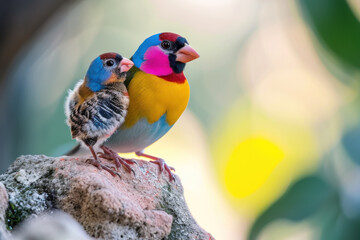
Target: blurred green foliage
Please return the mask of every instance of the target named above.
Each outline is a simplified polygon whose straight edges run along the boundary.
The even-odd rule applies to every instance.
[[[358,127],[351,129],[345,133],[342,139],[342,142],[345,149],[347,153],[350,157],[355,163],[360,164],[360,149],[359,145],[360,141],[360,126],[356,126]]]
[[[331,186],[324,180],[317,176],[308,176],[296,182],[286,191],[282,197],[281,197],[265,211],[262,214],[255,222],[252,227],[249,237],[250,240],[255,240],[262,229],[272,222],[279,219],[286,219],[294,221],[301,221],[311,216],[317,211],[321,211],[322,207],[334,199],[336,195]]]
[[[360,24],[354,13],[347,2],[344,0],[298,0],[298,4],[306,22],[312,29],[317,39],[324,48],[343,65],[342,67],[348,66],[360,69]]]
[[[333,150],[323,159],[323,163],[327,162],[327,177],[324,176],[322,167],[311,176],[303,177],[289,187],[285,193],[261,214],[257,218],[252,225],[248,235],[249,240],[257,239],[264,230],[273,223],[279,220],[288,220],[294,222],[310,222],[316,231],[316,239],[327,240],[351,240],[360,239],[360,196],[359,171],[352,175],[351,170],[356,171],[357,167],[354,163],[360,164],[360,119],[355,119],[355,127],[351,127],[345,131],[337,150]],[[298,0],[298,6],[306,23],[313,34],[314,43],[318,50],[319,55],[329,72],[333,73],[338,80],[345,81],[335,72],[341,70],[344,74],[360,71],[360,23],[347,1],[343,0]],[[342,147],[345,151],[341,154],[337,153]],[[360,80],[352,77],[351,81],[355,82]],[[335,174],[341,170],[343,174]],[[343,117],[346,121],[346,113]]]

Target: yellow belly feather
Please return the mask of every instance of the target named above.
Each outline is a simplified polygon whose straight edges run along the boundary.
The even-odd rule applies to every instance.
[[[130,98],[130,103],[125,121],[123,125],[126,128],[133,126],[139,119],[145,117],[150,124],[155,122],[166,113],[166,121],[171,126],[177,121],[187,106],[190,94],[190,89],[187,80],[183,83],[178,83],[170,82],[156,76],[142,72],[136,72],[128,87],[128,91]]]

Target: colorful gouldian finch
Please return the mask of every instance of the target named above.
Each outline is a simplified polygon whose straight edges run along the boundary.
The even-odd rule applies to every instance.
[[[163,159],[145,154],[143,150],[156,141],[169,131],[184,111],[188,103],[189,99],[190,91],[188,82],[183,72],[186,63],[198,58],[199,54],[189,45],[187,40],[183,37],[174,33],[164,32],[165,33],[156,34],[146,39],[137,50],[131,59],[134,63],[134,65],[127,74],[125,84],[128,90],[130,101],[125,121],[116,132],[110,138],[106,144],[119,153],[135,152],[138,156],[142,156],[153,160],[151,162],[158,164],[161,172],[165,169],[169,175],[170,181],[175,179],[172,172],[173,168],[166,165]]]
[[[90,163],[99,168],[107,171],[114,176],[118,173],[100,163],[94,149],[102,148],[105,154],[111,151],[102,145],[121,125],[124,121],[126,116],[129,103],[128,93],[124,83],[127,71],[133,66],[133,62],[115,53],[105,53],[96,58],[91,64],[84,79],[79,81],[75,86],[74,90],[70,91],[65,104],[65,112],[67,119],[67,123],[71,130],[71,136],[90,149],[94,159],[89,159]],[[121,164],[129,171],[132,170],[126,161],[118,157],[115,162],[117,167]]]

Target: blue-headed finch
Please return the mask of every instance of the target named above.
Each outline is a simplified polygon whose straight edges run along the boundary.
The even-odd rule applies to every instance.
[[[70,91],[65,104],[65,112],[67,119],[67,123],[71,130],[72,139],[74,138],[84,145],[89,148],[94,158],[90,160],[91,164],[104,169],[113,175],[117,174],[112,170],[99,162],[96,152],[99,148],[103,149],[105,154],[110,150],[102,145],[120,126],[124,122],[129,102],[128,92],[124,84],[126,73],[133,65],[133,62],[115,53],[106,53],[99,56],[91,63],[84,79],[79,81],[75,86],[74,90]],[[117,168],[121,163],[128,171],[132,170],[125,161],[117,163]]]
[[[111,137],[107,143],[113,149],[119,152],[134,152],[139,156],[143,156],[151,159],[160,166],[160,171],[166,170],[169,173],[170,181],[175,179],[171,171],[173,168],[166,165],[163,159],[145,154],[142,150],[156,141],[169,131],[181,115],[187,106],[190,94],[189,84],[183,72],[186,63],[198,58],[199,54],[190,46],[185,38],[177,34],[167,32],[163,32],[152,36],[146,39],[139,47],[131,59],[135,64],[129,71],[125,83],[129,92],[130,102],[127,115],[125,121],[116,133]]]

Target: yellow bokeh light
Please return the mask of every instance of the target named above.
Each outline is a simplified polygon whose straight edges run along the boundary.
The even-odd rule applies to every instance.
[[[316,136],[309,125],[272,118],[249,98],[245,97],[240,99],[228,109],[227,113],[223,114],[221,119],[216,125],[213,137],[212,148],[215,166],[221,183],[224,188],[224,193],[234,208],[244,216],[254,217],[261,212],[283,193],[292,181],[312,171],[317,166],[318,158],[318,148]]]
[[[269,140],[260,137],[258,138],[251,138],[244,141],[239,144],[232,153],[228,162],[225,168],[225,185],[230,194],[237,198],[245,197],[253,193],[263,185],[275,168],[284,158],[284,152],[277,146]]]

